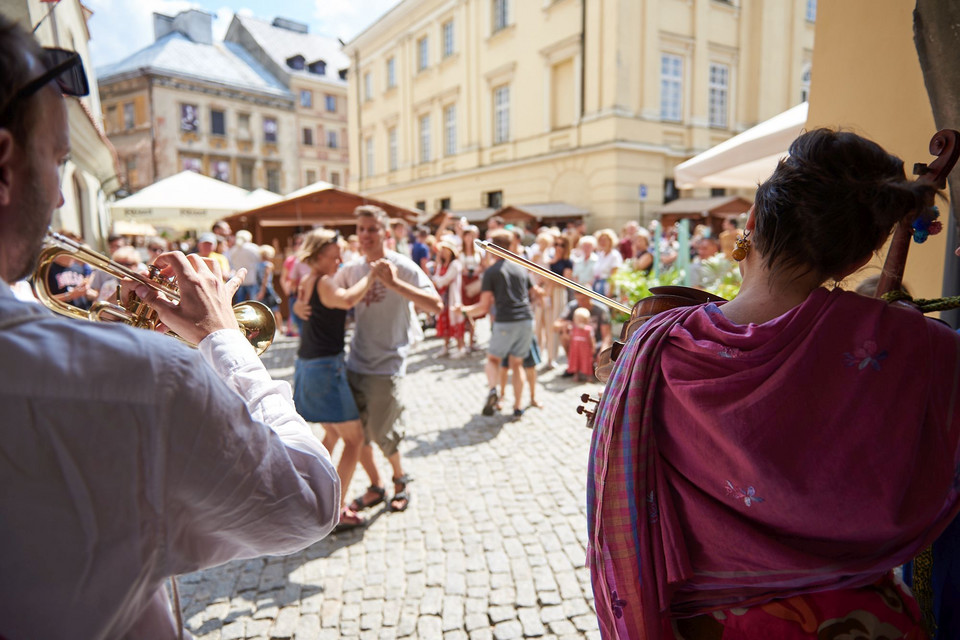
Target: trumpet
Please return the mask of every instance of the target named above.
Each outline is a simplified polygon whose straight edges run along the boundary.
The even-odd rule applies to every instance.
[[[114,261],[84,245],[49,230],[32,279],[34,291],[40,302],[58,314],[77,319],[120,322],[136,327],[154,330],[159,322],[158,314],[134,293],[130,293],[126,302],[113,303],[105,301],[96,301],[88,311],[55,299],[48,286],[48,272],[55,259],[65,255],[118,278],[134,280],[161,293],[176,303],[180,298],[179,289],[173,280],[162,275],[159,268],[153,265],[148,266],[149,275],[144,275]],[[241,331],[259,356],[272,344],[276,331],[276,322],[272,311],[262,303],[255,301],[248,301],[232,306]],[[172,332],[167,333],[192,346],[196,346]]]

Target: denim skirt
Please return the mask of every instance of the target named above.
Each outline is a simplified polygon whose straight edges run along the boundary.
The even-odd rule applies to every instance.
[[[297,359],[295,363],[294,380],[294,400],[297,411],[307,422],[328,423],[338,423],[359,419],[359,413],[347,380],[344,353],[338,355],[309,359]]]

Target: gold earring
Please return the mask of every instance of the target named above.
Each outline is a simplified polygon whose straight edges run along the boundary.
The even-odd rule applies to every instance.
[[[751,247],[751,242],[749,238],[750,232],[749,230],[745,230],[742,235],[735,240],[735,248],[732,253],[732,256],[735,261],[739,262],[745,259]]]

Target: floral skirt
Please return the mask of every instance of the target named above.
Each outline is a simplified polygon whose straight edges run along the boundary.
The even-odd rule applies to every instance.
[[[441,313],[437,315],[436,322],[436,336],[442,338],[453,338],[458,340],[463,338],[464,334],[464,322],[452,323],[450,320],[451,312],[445,308]]]
[[[869,640],[892,639],[924,640],[928,638],[920,623],[920,612],[913,598],[889,572],[875,583],[863,587],[800,595],[747,608],[723,610],[689,619],[674,619],[671,624],[674,637],[680,640],[743,640],[759,638],[775,638],[779,640]]]

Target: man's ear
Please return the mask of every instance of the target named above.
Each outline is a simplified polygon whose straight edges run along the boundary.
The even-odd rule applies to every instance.
[[[0,127],[0,206],[8,206],[11,201],[11,191],[14,178],[13,175],[13,162],[15,146],[16,144],[12,134],[8,129]]]

